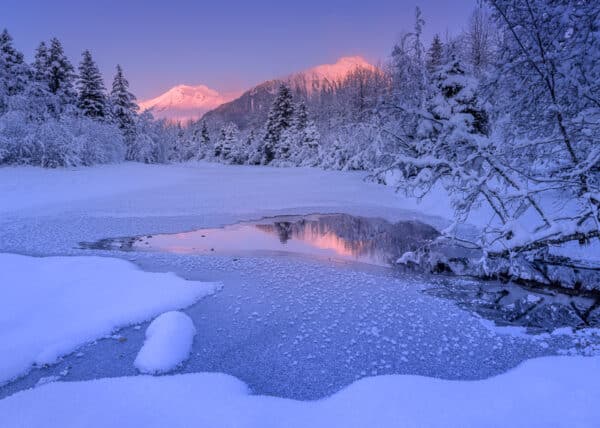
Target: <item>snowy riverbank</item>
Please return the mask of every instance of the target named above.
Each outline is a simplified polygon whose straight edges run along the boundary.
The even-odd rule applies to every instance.
[[[556,357],[529,361],[503,375],[481,381],[468,382],[446,381],[416,376],[383,376],[363,379],[327,399],[311,402],[304,402],[250,394],[243,382],[223,374],[202,373],[161,377],[140,376],[80,382],[59,382],[16,394],[0,402],[0,425],[15,428],[51,426],[101,428],[112,426],[168,427],[173,428],[194,426],[218,428],[323,427],[457,427],[572,428],[597,426],[600,415],[600,386],[589,377],[600,370],[600,358]]]
[[[56,363],[5,386],[0,404],[0,426],[78,426],[85,422],[109,425],[187,426],[190,420],[209,426],[390,426],[404,425],[457,426],[505,425],[526,426],[592,426],[598,416],[592,403],[600,394],[589,374],[598,370],[598,357],[557,357],[561,353],[583,354],[569,335],[538,338],[506,335],[451,302],[421,293],[433,279],[343,267],[311,260],[276,257],[237,258],[219,254],[204,256],[80,249],[79,243],[106,238],[211,227],[266,215],[320,212],[339,212],[391,219],[418,219],[440,227],[450,210],[443,199],[426,200],[419,204],[394,193],[392,189],[363,181],[364,174],[301,169],[223,166],[214,164],[146,165],[127,163],[74,170],[45,170],[33,168],[0,168],[0,252],[52,257],[31,257],[6,254],[0,257],[4,311],[0,318],[6,380],[25,372],[35,363]],[[197,329],[188,361],[175,375],[158,377],[136,376],[134,361],[144,342],[142,326],[120,330],[118,337],[86,346],[82,355],[65,355],[82,345],[110,334],[115,328],[147,321],[162,312],[183,307]],[[308,402],[248,394],[248,390],[287,397],[319,397],[340,391],[322,400]],[[215,290],[207,281],[223,282],[224,290],[207,299],[197,299]],[[593,346],[597,338],[591,335],[585,345]],[[132,259],[136,266],[114,257]]]

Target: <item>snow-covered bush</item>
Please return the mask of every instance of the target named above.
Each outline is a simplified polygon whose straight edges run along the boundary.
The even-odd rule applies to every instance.
[[[170,140],[168,137],[168,132],[164,123],[155,121],[149,112],[143,112],[137,120],[133,141],[128,146],[126,159],[140,162],[149,163],[159,163],[167,161],[167,144]]]
[[[73,137],[65,123],[52,119],[41,123],[40,125],[34,128],[34,132],[27,136],[40,148],[34,159],[34,165],[51,168],[76,166],[82,164],[80,156],[82,151],[81,142]]]
[[[34,154],[37,150],[28,138],[29,133],[28,124],[25,114],[19,111],[10,111],[0,116],[0,163],[31,163],[35,155]]]
[[[87,117],[77,117],[68,122],[71,130],[75,144],[79,151],[79,160],[81,165],[92,165],[98,163],[110,163],[122,161],[125,157],[126,148],[124,138],[118,127],[114,124],[97,121]]]

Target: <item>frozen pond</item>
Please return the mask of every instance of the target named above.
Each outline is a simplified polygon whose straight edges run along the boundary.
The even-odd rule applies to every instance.
[[[394,223],[379,219],[338,214],[318,215],[282,216],[183,233],[106,239],[81,245],[91,253],[123,257],[150,271],[173,271],[186,279],[223,282],[223,290],[184,310],[192,318],[198,330],[191,357],[176,373],[197,372],[221,372],[233,375],[248,383],[255,393],[302,399],[318,399],[333,393],[362,377],[389,374],[412,374],[448,379],[481,379],[502,373],[529,358],[560,353],[585,352],[587,348],[599,349],[600,337],[593,335],[583,340],[564,335],[538,334],[570,323],[571,317],[550,317],[550,325],[539,322],[544,302],[570,307],[573,302],[570,298],[500,284],[404,272],[386,266],[404,251],[413,249],[436,236],[438,232],[423,223],[408,221]],[[0,397],[48,379],[77,380],[137,374],[133,362],[143,342],[146,324],[123,329],[113,336],[85,346],[53,366],[35,369],[29,375],[1,388]],[[508,334],[498,331],[493,321],[501,325],[533,327],[530,333]],[[523,316],[510,317],[506,314],[514,309],[527,311]]]
[[[288,256],[297,258],[302,257],[334,263],[356,263],[382,267],[399,267],[393,263],[406,251],[415,251],[440,235],[433,227],[418,221],[401,221],[393,223],[380,218],[361,217],[344,214],[312,214],[269,217],[254,221],[242,222],[220,228],[208,228],[179,233],[151,235],[126,238],[106,239],[83,245],[88,248],[168,253],[205,256],[212,255],[230,256],[235,258]],[[511,284],[465,280],[454,277],[443,279],[436,278],[436,285],[426,290],[428,294],[457,302],[460,306],[500,325],[510,325],[526,327],[535,332],[549,331],[565,326],[579,328],[600,325],[600,301],[596,295],[583,295],[571,296],[555,289],[537,289]],[[457,253],[457,249],[447,248],[446,250]],[[407,278],[411,273],[404,273]]]
[[[414,250],[440,235],[433,227],[417,221],[404,221],[392,223],[383,219],[352,216],[345,214],[313,214],[305,216],[282,216],[267,218],[256,221],[238,223],[220,228],[202,229],[188,232],[98,241],[87,246],[95,248],[114,248],[124,250],[156,251],[183,254],[211,254],[250,256],[259,254],[286,253],[297,255],[305,255],[320,259],[359,262],[381,266],[388,266],[405,252]]]

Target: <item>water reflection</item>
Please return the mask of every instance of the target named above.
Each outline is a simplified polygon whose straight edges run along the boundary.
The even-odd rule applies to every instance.
[[[222,228],[204,229],[183,233],[158,235],[136,239],[131,244],[131,249],[162,251],[191,254],[215,253],[220,254],[238,254],[252,252],[285,252],[337,259],[357,261],[384,266],[388,265],[406,251],[413,250],[438,236],[438,232],[430,226],[416,221],[389,222],[383,219],[359,217],[342,214],[329,214],[327,215],[289,216],[276,217],[253,222],[240,223]]]
[[[381,266],[388,266],[406,251],[412,251],[440,235],[431,226],[415,221],[404,221],[392,223],[383,219],[352,216],[344,214],[315,214],[306,216],[280,216],[218,228],[202,229],[189,232],[149,236],[104,239],[93,243],[81,243],[82,248],[127,251],[152,251],[188,254],[215,254],[239,256],[280,253],[299,254],[334,260],[354,261]],[[600,300],[598,296],[568,295],[557,290],[531,289],[510,283],[472,281],[449,277],[440,281],[439,276],[425,292],[430,295],[455,301],[461,307],[502,325],[522,326],[536,330],[548,331],[565,326],[579,328],[600,325]]]

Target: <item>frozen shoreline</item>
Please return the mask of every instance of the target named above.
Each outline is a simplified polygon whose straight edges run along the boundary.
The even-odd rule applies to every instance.
[[[190,359],[175,373],[225,372],[238,377],[258,391],[273,395],[306,399],[332,394],[361,377],[393,373],[416,374],[454,379],[481,379],[507,371],[527,358],[554,354],[569,347],[568,340],[533,341],[525,337],[498,334],[482,324],[480,320],[449,302],[419,293],[423,283],[409,276],[395,278],[371,272],[329,266],[312,261],[281,258],[243,259],[131,253],[79,249],[79,242],[105,238],[187,230],[259,218],[266,215],[330,212],[398,219],[425,219],[434,224],[443,224],[443,205],[434,200],[419,205],[403,198],[384,186],[362,182],[363,174],[300,169],[234,167],[201,164],[153,166],[126,164],[82,169],[78,171],[25,168],[0,168],[0,196],[4,202],[0,219],[0,251],[43,256],[54,255],[99,256],[131,259],[146,273],[172,271],[189,280],[225,282],[223,291],[184,310],[194,319],[199,332]],[[49,368],[37,370],[2,389],[3,397],[33,386],[40,378],[74,380],[137,374],[133,362],[143,342],[143,330],[121,329],[117,339],[106,339],[82,349],[84,356],[70,355]],[[28,396],[37,404],[38,389],[0,400],[0,405]],[[47,197],[50,190],[59,195],[58,199]],[[320,371],[324,361],[328,362],[325,375]],[[51,389],[63,386],[46,385]]]

